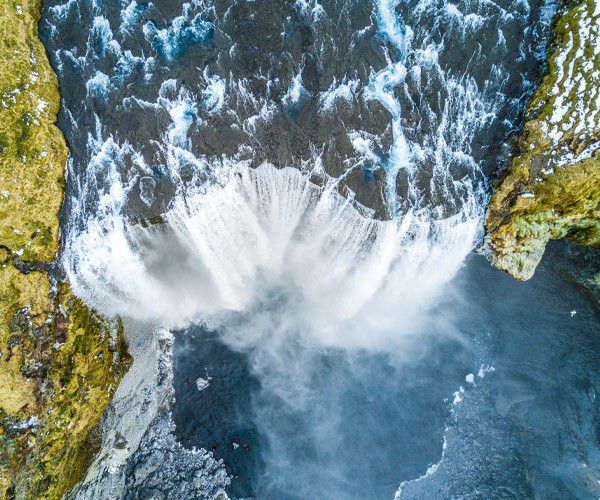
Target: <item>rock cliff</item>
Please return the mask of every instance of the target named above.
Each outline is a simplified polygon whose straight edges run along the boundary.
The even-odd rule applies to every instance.
[[[600,248],[600,0],[577,0],[562,4],[553,25],[551,42],[548,49],[548,71],[529,101],[526,113],[524,127],[518,139],[516,154],[510,167],[500,175],[490,201],[487,221],[490,258],[495,266],[522,280],[531,278],[549,240],[566,237],[578,244]]]
[[[60,281],[55,262],[59,244],[59,223],[57,215],[62,202],[67,149],[63,138],[55,123],[60,101],[58,84],[37,33],[42,0],[2,0],[0,6],[0,498],[59,498],[82,478],[97,449],[94,430],[129,363],[120,323],[102,319],[72,295],[67,284]]]

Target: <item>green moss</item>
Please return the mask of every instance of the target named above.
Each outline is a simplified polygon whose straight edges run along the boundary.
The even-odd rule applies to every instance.
[[[119,322],[110,322],[99,317],[71,294],[67,287],[63,285],[58,301],[62,309],[68,311],[68,317],[57,316],[57,331],[67,328],[64,343],[52,351],[48,364],[45,393],[42,399],[42,411],[40,417],[40,425],[35,442],[17,482],[17,489],[24,497],[44,495],[48,498],[59,498],[81,480],[97,451],[97,445],[93,438],[96,425],[111,399],[130,362],[124,346],[122,326]]]
[[[101,318],[73,296],[66,284],[60,284],[57,291],[52,292],[51,279],[40,263],[54,261],[58,247],[58,220],[56,215],[62,202],[67,152],[63,138],[55,124],[60,99],[57,83],[37,34],[41,0],[2,0],[0,7],[0,498],[15,496],[19,498],[59,498],[83,478],[88,465],[97,451],[95,429],[129,363],[121,325]],[[23,261],[31,263],[32,272],[21,272]]]
[[[37,26],[40,14],[41,0],[3,0],[0,4],[0,119],[0,245],[20,254],[23,260],[51,262],[58,248],[58,221],[56,215],[62,202],[65,163],[67,156],[67,149],[61,133],[54,124],[60,101],[57,80],[48,62],[44,48],[38,38]]]
[[[529,102],[526,123],[518,141],[517,154],[511,166],[500,178],[490,202],[487,220],[491,258],[494,264],[519,279],[530,279],[542,257],[546,243],[551,239],[567,237],[580,244],[600,246],[600,149],[593,150],[600,144],[600,113],[598,109],[600,58],[594,54],[595,47],[600,42],[597,27],[600,22],[600,16],[593,16],[596,0],[579,0],[568,4],[559,15],[553,27],[553,40],[549,51],[548,72]]]
[[[27,352],[27,360],[38,368],[35,372],[19,375],[31,383],[31,396],[27,406],[14,409],[9,413],[4,407],[0,411],[0,428],[4,429],[3,436],[4,444],[0,459],[4,490],[11,489],[21,498],[59,498],[81,480],[97,450],[93,437],[97,423],[107,406],[130,362],[123,339],[123,331],[120,322],[110,322],[98,316],[72,295],[67,285],[63,284],[53,303],[46,308],[52,321],[23,322],[22,336],[30,337],[29,345],[21,351]],[[33,416],[36,426],[23,426]],[[40,293],[39,299],[44,303],[44,294]],[[12,309],[21,303],[13,303]]]
[[[26,275],[21,273],[10,262],[0,265],[0,388],[0,408],[8,415],[29,418],[36,409],[34,378],[28,376],[24,367],[32,352],[35,351],[38,333],[43,334],[40,330],[44,329],[46,320],[50,312],[50,285],[46,273],[34,272]]]

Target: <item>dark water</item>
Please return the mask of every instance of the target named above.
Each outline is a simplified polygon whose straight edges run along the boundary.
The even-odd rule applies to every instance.
[[[545,262],[531,282],[520,283],[484,266],[475,266],[457,280],[469,304],[461,326],[473,340],[481,358],[488,358],[496,370],[465,404],[456,411],[450,427],[448,446],[448,465],[440,467],[439,474],[406,490],[407,496],[422,496],[424,491],[447,496],[449,491],[467,496],[476,492],[480,496],[555,498],[595,498],[598,494],[598,421],[600,407],[597,402],[599,322],[597,305],[565,283],[563,276],[578,261],[569,261],[567,245],[557,244],[551,248]]]
[[[340,351],[323,352],[312,368],[314,401],[330,420],[343,420],[329,456],[320,455],[312,442],[313,434],[303,423],[313,419],[285,412],[285,406],[263,398],[259,382],[252,377],[245,358],[219,342],[218,336],[195,328],[178,334],[175,346],[176,434],[186,446],[212,448],[234,475],[230,491],[235,497],[284,498],[391,498],[402,481],[418,478],[441,457],[444,434],[448,446],[439,469],[428,478],[404,486],[403,498],[594,498],[600,493],[600,406],[595,398],[600,386],[600,316],[596,305],[565,282],[561,272],[570,268],[566,245],[555,245],[531,282],[521,283],[492,268],[481,256],[472,255],[455,280],[448,286],[446,302],[436,312],[450,331],[436,333],[411,350],[413,358]],[[298,477],[307,480],[306,469],[313,466],[308,483],[289,485],[263,481],[264,461],[273,436],[282,438],[295,462],[275,465],[289,481],[285,468],[298,469]],[[266,417],[276,428],[270,436],[261,436],[257,419]],[[211,387],[199,392],[194,379],[211,375]],[[462,402],[453,405],[454,393],[463,387]],[[469,373],[474,374],[474,384],[464,380]],[[483,364],[484,379],[476,375]]]
[[[294,413],[282,402],[261,391],[259,382],[250,375],[246,359],[212,340],[209,347],[200,332],[188,331],[176,345],[175,386],[177,403],[174,410],[176,433],[186,445],[214,449],[234,474],[231,491],[237,497],[306,498],[314,495],[362,498],[391,498],[398,487],[400,477],[417,477],[440,452],[445,412],[444,398],[450,394],[468,363],[456,342],[433,346],[426,350],[435,353],[425,362],[400,364],[388,356],[336,350],[321,353],[311,367],[309,390],[312,407]],[[271,461],[271,447],[283,446],[292,462],[288,464],[268,464],[282,475],[281,479],[274,477],[264,480],[265,458]],[[320,443],[314,442],[314,429],[306,429],[307,423],[315,421],[334,427],[334,439],[325,431],[322,439],[332,446],[324,454]],[[199,392],[194,379],[207,371],[213,378],[211,387]],[[265,425],[260,419],[268,419],[268,432],[260,434]],[[297,470],[296,479],[288,483],[292,470]],[[430,381],[439,379],[440,383],[433,387]],[[234,449],[233,442],[242,445]]]
[[[175,390],[177,402],[174,408],[174,419],[176,423],[176,436],[187,448],[198,447],[213,451],[216,457],[224,459],[228,471],[233,477],[231,492],[234,497],[243,497],[252,495],[251,478],[260,474],[264,466],[260,459],[260,436],[252,420],[252,398],[260,389],[260,383],[252,374],[243,354],[233,352],[220,342],[216,335],[201,328],[177,333],[174,354]],[[199,377],[208,380],[209,376],[211,385],[199,392],[196,381]]]

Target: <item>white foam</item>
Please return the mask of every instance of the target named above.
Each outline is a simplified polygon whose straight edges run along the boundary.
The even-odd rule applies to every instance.
[[[283,98],[283,103],[295,104],[299,101],[302,94],[306,91],[303,86],[301,71],[299,71],[294,77],[291,82],[287,92]]]
[[[90,219],[85,230],[71,237],[66,248],[66,269],[76,294],[106,313],[154,321],[169,328],[185,326],[196,321],[224,322],[233,312],[246,313],[271,302],[275,293],[288,303],[272,313],[270,321],[286,318],[327,344],[374,346],[381,345],[414,328],[419,316],[457,271],[473,245],[479,222],[463,213],[450,219],[435,221],[428,216],[409,213],[400,220],[383,222],[364,217],[350,202],[328,187],[320,188],[310,182],[306,174],[291,168],[280,170],[265,164],[254,170],[238,164],[223,169],[224,178],[216,184],[186,190],[177,195],[164,217],[167,224],[146,228],[128,225],[112,211],[105,211],[107,217]],[[259,336],[265,332],[258,327],[253,330]],[[259,340],[238,338],[237,342]]]
[[[95,75],[86,82],[87,96],[103,97],[107,95],[110,87],[110,80],[108,76],[100,71],[96,71]]]
[[[163,27],[158,26],[154,21],[150,20],[143,25],[143,32],[146,38],[150,41],[157,53],[169,60],[178,59],[192,45],[202,43],[207,39],[211,32],[212,26],[210,22],[204,20],[201,14],[197,14],[193,16],[194,9],[193,8],[198,2],[187,2],[182,4],[182,12],[181,16],[175,17],[170,24]]]
[[[204,76],[207,81],[207,85],[202,94],[204,101],[204,105],[209,113],[218,113],[222,108],[226,99],[226,88],[225,81],[216,75],[209,76],[207,71],[205,68]]]
[[[77,6],[77,0],[68,0],[63,3],[48,7],[49,14],[54,17],[61,21],[67,18],[72,8]]]
[[[129,3],[124,4],[121,10],[121,23],[119,30],[123,33],[128,33],[135,25],[145,11],[150,10],[154,5],[150,2],[147,4],[141,4],[136,0],[130,0]],[[124,0],[126,3],[128,0]]]
[[[337,101],[343,100],[348,101],[352,101],[357,93],[360,83],[356,78],[355,80],[350,80],[339,83],[335,80],[331,85],[328,90],[322,93],[319,98],[319,102],[322,109],[326,111],[330,109],[335,105]]]

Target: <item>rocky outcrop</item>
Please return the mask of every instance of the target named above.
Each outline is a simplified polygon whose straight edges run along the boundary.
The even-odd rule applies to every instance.
[[[499,178],[490,201],[487,221],[490,258],[495,266],[522,280],[531,278],[549,240],[567,237],[579,244],[600,248],[600,0],[577,0],[563,5],[554,22],[548,54],[548,71],[528,103],[524,128],[518,140],[517,153],[511,165]]]
[[[94,430],[129,363],[120,323],[102,319],[72,295],[67,284],[57,281],[54,271],[54,260],[59,247],[59,226],[57,214],[62,202],[67,149],[63,138],[55,123],[60,101],[58,85],[38,36],[41,0],[5,0],[0,3],[0,498],[59,498],[82,478],[97,449]]]

